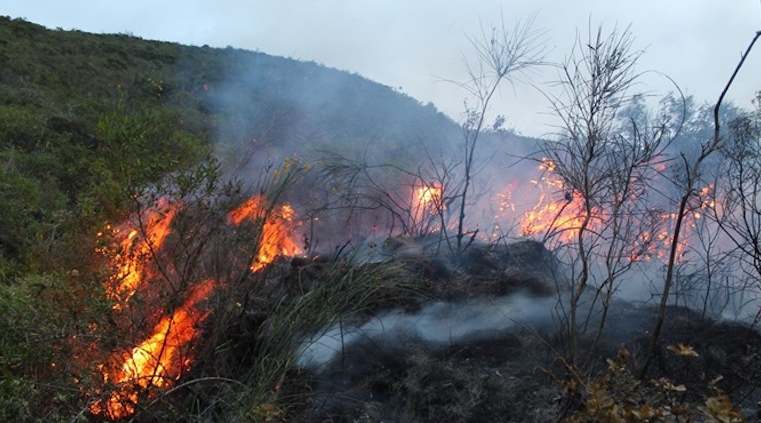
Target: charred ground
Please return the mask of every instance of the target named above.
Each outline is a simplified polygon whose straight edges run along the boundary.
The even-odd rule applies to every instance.
[[[272,420],[318,422],[395,421],[464,421],[544,422],[589,417],[590,404],[602,388],[617,405],[639,410],[642,406],[661,407],[679,405],[685,418],[701,421],[708,418],[701,410],[720,388],[748,419],[757,418],[761,364],[757,355],[761,340],[755,329],[739,324],[708,319],[686,308],[671,307],[654,365],[643,375],[637,374],[645,355],[657,312],[655,305],[617,301],[612,308],[600,343],[589,352],[591,359],[583,372],[565,361],[562,331],[562,266],[539,242],[525,241],[498,245],[474,245],[457,261],[446,255],[394,253],[384,262],[355,265],[358,272],[392,264],[395,283],[378,291],[363,312],[342,316],[341,326],[345,337],[329,359],[292,368],[280,389],[298,399],[283,418],[272,415]],[[268,298],[299,298],[330,280],[324,276],[331,263],[299,260],[283,264],[266,291]],[[240,322],[236,343],[242,357],[256,353],[269,334],[266,313],[252,319],[258,306],[252,304],[248,317]],[[655,381],[661,380],[679,387],[667,401]],[[690,346],[698,356],[676,355],[674,345]],[[593,330],[580,339],[582,349],[592,347]],[[523,305],[535,302],[544,308],[540,315]],[[451,329],[452,334],[439,337],[425,331]],[[442,326],[421,324],[426,319],[445,321]],[[521,306],[503,304],[520,297]],[[723,377],[712,389],[711,381],[719,376]],[[589,324],[593,327],[597,319],[592,312]],[[503,319],[506,323],[495,326],[494,319]],[[381,330],[372,321],[383,321]],[[397,323],[407,318],[416,323]],[[458,329],[466,321],[467,330]],[[324,326],[317,333],[328,332]]]

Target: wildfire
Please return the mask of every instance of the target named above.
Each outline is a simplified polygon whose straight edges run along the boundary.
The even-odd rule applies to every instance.
[[[417,195],[419,207],[423,208],[432,203],[434,208],[438,208],[441,203],[442,195],[442,191],[441,187],[432,185],[425,185],[417,189],[418,191]]]
[[[556,174],[557,164],[548,158],[542,158],[536,169],[540,175],[535,179],[529,181],[529,187],[521,186],[517,181],[512,183],[502,192],[498,193],[492,198],[497,210],[496,219],[505,219],[510,214],[517,215],[517,230],[519,235],[524,236],[546,235],[550,243],[575,241],[588,213],[582,196],[566,187],[562,179]],[[675,213],[664,213],[654,216],[650,225],[653,230],[644,230],[628,245],[629,259],[633,261],[643,261],[653,258],[666,259],[671,246],[676,218]],[[709,185],[697,191],[689,213],[683,223],[684,227],[683,235],[676,247],[676,257],[680,260],[689,250],[690,237],[697,231],[697,221],[702,218],[704,212],[717,206],[712,194],[715,186]],[[606,218],[606,210],[593,208],[586,228],[598,234],[604,229],[599,226]]]
[[[162,199],[157,209],[147,210],[141,217],[138,224],[139,228],[131,228],[119,245],[118,251],[113,260],[113,265],[120,270],[107,284],[107,295],[112,299],[116,300],[115,309],[122,308],[138,289],[143,280],[150,278],[149,271],[145,265],[147,257],[159,249],[170,232],[170,225],[178,209],[178,205],[170,205]],[[117,234],[127,228],[117,229]]]
[[[716,203],[713,197],[714,184],[710,184],[700,189],[697,193],[691,207],[692,211],[687,214],[683,220],[684,234],[681,238],[676,246],[676,259],[682,259],[689,249],[690,237],[698,231],[698,221],[703,218],[703,213],[716,207]],[[648,259],[652,257],[663,259],[667,258],[673,239],[674,228],[677,218],[677,213],[665,213],[660,216],[660,222],[662,229],[657,234],[653,235],[647,232],[643,235],[643,241],[650,241],[650,246],[642,256],[633,255],[632,260],[637,260]],[[649,237],[653,239],[644,238]]]
[[[702,218],[703,214],[702,210],[708,210],[716,208],[716,203],[714,199],[712,194],[714,190],[714,184],[709,184],[698,191],[697,195],[698,205],[699,210],[694,211],[693,215],[696,220]]]
[[[256,221],[263,221],[257,252],[249,269],[255,272],[262,269],[281,255],[293,255],[301,253],[301,250],[296,242],[291,238],[293,234],[295,213],[291,206],[287,204],[276,206],[270,206],[264,198],[259,196],[253,196],[235,210],[228,213],[227,220],[229,225],[240,226],[245,220]]]
[[[538,179],[530,182],[538,192],[538,199],[534,205],[528,209],[523,211],[519,224],[519,231],[522,236],[529,236],[549,232],[562,233],[561,239],[571,241],[576,237],[586,215],[583,198],[567,189],[561,179],[554,172],[557,166],[553,160],[543,157],[538,167],[542,176]],[[515,204],[510,204],[508,208],[503,204],[499,210],[511,209],[515,212]],[[512,198],[512,194],[506,195],[502,194],[502,198]],[[594,224],[594,220],[590,223]]]
[[[133,347],[111,353],[99,368],[105,385],[113,387],[106,397],[97,400],[89,407],[92,413],[110,419],[120,419],[133,415],[140,398],[153,398],[156,394],[155,388],[165,389],[174,384],[193,362],[190,349],[198,335],[197,327],[208,317],[209,312],[198,305],[211,294],[218,282],[210,279],[194,285],[187,292],[181,306],[165,311],[152,301],[129,301],[139,290],[152,289],[163,280],[152,270],[171,231],[172,224],[181,206],[161,199],[155,207],[147,210],[135,219],[109,231],[118,238],[111,262],[115,275],[105,282],[107,296],[115,301],[113,321],[128,333],[135,324],[130,316],[155,316],[153,328]],[[255,196],[227,215],[227,224],[237,227],[246,221],[261,222],[257,251],[250,269],[257,272],[281,254],[294,254],[299,252],[298,245],[289,237],[293,234],[295,213],[289,205],[273,206],[262,197]],[[169,265],[161,274],[162,278],[172,277],[171,272]],[[98,249],[98,253],[108,253],[109,249]],[[146,306],[157,309],[145,310]]]
[[[105,399],[96,400],[89,409],[95,414],[114,419],[127,417],[134,413],[135,405],[142,394],[150,394],[149,389],[154,387],[165,388],[171,385],[192,362],[186,351],[197,336],[196,326],[208,316],[208,311],[197,309],[197,304],[206,298],[214,287],[214,281],[209,280],[191,287],[183,304],[168,314],[162,310],[149,310],[149,314],[162,316],[145,339],[133,348],[113,353],[99,368],[107,385],[116,386]],[[135,219],[124,224],[111,232],[115,237],[122,235],[110,264],[116,269],[114,276],[106,281],[106,295],[114,300],[115,320],[120,327],[127,328],[133,324],[129,316],[142,313],[134,307],[145,307],[149,302],[130,303],[129,299],[156,277],[151,267],[171,231],[171,226],[180,206],[161,199],[154,208],[147,209]],[[101,253],[109,251],[100,248]]]
[[[183,304],[170,316],[165,316],[154,328],[152,334],[129,352],[117,354],[113,361],[123,363],[117,371],[104,373],[104,383],[117,384],[120,388],[112,392],[108,399],[95,402],[91,408],[92,413],[117,419],[133,415],[140,394],[151,387],[166,388],[176,381],[184,370],[193,362],[186,349],[197,336],[196,327],[209,315],[209,311],[198,309],[197,304],[209,296],[214,287],[214,282],[209,280],[194,287]]]
[[[155,394],[154,388],[170,388],[192,364],[190,349],[198,335],[198,327],[209,315],[210,311],[199,306],[220,283],[210,279],[194,285],[187,293],[181,305],[168,310],[153,310],[141,314],[128,307],[145,307],[146,302],[128,301],[156,276],[154,260],[171,233],[172,224],[181,205],[159,200],[156,208],[144,211],[135,222],[118,227],[112,234],[121,237],[111,262],[115,275],[106,282],[106,293],[114,302],[115,316],[150,315],[150,332],[143,332],[135,338],[139,341],[109,355],[100,368],[104,383],[116,388],[90,406],[91,413],[111,419],[121,419],[134,414],[138,400]],[[556,242],[572,242],[585,222],[590,231],[602,233],[599,222],[606,218],[605,210],[587,209],[583,197],[567,187],[556,173],[557,165],[552,160],[544,158],[534,172],[539,171],[540,177],[530,182],[531,191],[517,181],[493,198],[497,201],[498,220],[509,213],[518,215],[517,232],[524,237],[552,233]],[[294,238],[296,213],[289,204],[275,205],[262,196],[253,196],[227,214],[227,225],[237,228],[251,222],[257,238],[256,250],[250,260],[249,269],[257,273],[280,256],[300,254],[301,250]],[[625,252],[633,262],[656,257],[664,258],[671,246],[675,214],[652,215],[653,228],[638,235]],[[442,203],[443,189],[440,185],[424,184],[406,192],[410,203],[417,201],[416,217],[434,215],[445,207]],[[695,230],[704,210],[717,206],[711,195],[714,186],[707,186],[697,192],[685,224],[688,231]],[[686,235],[677,247],[677,253],[680,258],[687,249]],[[121,321],[116,324],[125,325],[133,322]]]
[[[556,170],[557,166],[555,162],[551,159],[544,157],[543,157],[540,162],[539,169],[543,171],[553,172]]]

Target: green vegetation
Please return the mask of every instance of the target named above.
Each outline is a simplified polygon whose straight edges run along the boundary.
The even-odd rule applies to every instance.
[[[93,246],[93,235],[104,222],[127,211],[125,200],[129,191],[159,180],[164,174],[193,165],[209,151],[209,127],[187,121],[203,122],[206,118],[187,97],[189,93],[173,88],[179,78],[165,78],[171,71],[171,65],[181,59],[181,51],[177,46],[166,43],[149,43],[123,36],[95,36],[78,32],[51,31],[23,21],[0,18],[0,56],[4,65],[0,75],[0,190],[7,201],[2,201],[2,231],[0,235],[0,273],[9,277],[21,276],[31,271],[43,273],[64,268],[82,268],[90,261],[86,250]]]
[[[560,415],[571,421],[679,421],[702,418],[712,421],[740,421],[737,387],[753,387],[761,369],[755,354],[728,361],[724,352],[689,341],[653,349],[689,360],[697,349],[726,366],[736,391],[725,394],[698,364],[678,362],[702,383],[691,381],[688,399],[682,386],[659,375],[671,367],[661,353],[651,386],[634,377],[625,350],[606,369],[601,364],[603,323],[596,334],[573,333],[570,355],[552,350],[564,342],[530,327],[480,343],[447,345],[427,351],[421,339],[402,347],[361,343],[353,355],[342,350],[337,379],[361,375],[362,381],[334,387],[346,396],[331,405],[317,386],[319,374],[296,364],[304,339],[332,328],[359,325],[394,307],[414,315],[425,301],[514,296],[527,303],[557,295],[562,308],[563,281],[554,280],[558,258],[537,241],[506,245],[507,232],[490,245],[478,245],[475,231],[464,232],[464,211],[480,193],[468,194],[477,133],[479,148],[493,145],[509,132],[499,130],[503,117],[482,135],[483,119],[494,85],[462,128],[429,106],[366,79],[313,64],[230,48],[216,49],[142,40],[128,35],[99,35],[47,29],[20,19],[0,19],[0,421],[88,421],[130,419],[137,421],[284,421],[316,419],[346,410],[382,420],[390,403],[410,421],[491,420],[506,417],[514,403],[539,421]],[[373,241],[346,257],[345,245],[322,245],[308,226],[322,217],[316,212],[296,221],[287,201],[295,197],[322,202],[320,212],[351,215],[357,226],[388,217],[389,225],[407,225],[398,247]],[[425,253],[415,243],[434,233],[441,248],[446,228],[444,216],[461,200],[456,261]],[[614,137],[621,144],[587,150],[604,156],[603,177],[627,184],[620,158],[626,147],[648,145]],[[465,163],[465,181],[448,200],[433,195],[434,214],[409,193],[435,179],[445,189]],[[308,254],[279,262],[280,244],[300,223],[306,227],[299,248]],[[613,183],[598,191],[601,201],[570,183],[564,197],[570,203],[579,192],[587,201],[587,214],[619,191]],[[606,306],[600,322],[628,320],[608,309],[621,269],[609,264],[608,292],[596,291]],[[448,151],[461,146],[464,127],[467,152],[463,158],[445,156],[422,145],[425,140]],[[559,385],[530,374],[542,358]],[[757,141],[757,118],[732,130]],[[575,313],[589,276],[581,272],[571,313]],[[743,328],[743,353],[761,339]],[[589,347],[589,362],[575,360],[576,343]],[[589,316],[572,322],[573,329],[596,322]],[[564,152],[552,140],[546,157]],[[386,262],[370,260],[387,252],[396,259]],[[743,150],[736,164],[743,171],[748,155]],[[645,335],[638,333],[630,345],[641,346]],[[336,162],[320,162],[328,153],[336,154]],[[580,137],[582,142],[599,139],[597,133]],[[591,257],[578,237],[581,257]],[[566,120],[574,125],[586,117],[571,116]],[[564,168],[560,155],[552,167]],[[604,235],[586,228],[588,237]],[[615,221],[610,228],[631,228]],[[449,314],[435,316],[448,323]]]
[[[97,226],[128,211],[127,194],[159,181],[163,175],[192,166],[212,151],[212,138],[219,141],[215,148],[219,159],[237,161],[255,145],[257,149],[278,148],[276,160],[295,155],[303,156],[341,146],[347,155],[373,154],[367,149],[382,142],[389,155],[409,161],[409,141],[424,138],[445,141],[456,136],[457,126],[432,107],[421,107],[417,101],[359,77],[316,65],[242,50],[195,47],[144,40],[125,35],[96,35],[75,31],[53,31],[22,20],[0,17],[0,176],[0,192],[5,200],[0,206],[0,275],[19,276],[30,270],[45,272],[63,267],[83,267],[89,259],[80,250],[66,262],[49,250],[68,251],[74,245],[88,244]]]
[[[240,184],[223,182],[231,177],[212,156],[237,166],[243,155],[268,151],[272,164],[291,156],[310,157],[340,144],[348,155],[368,154],[371,146],[383,141],[392,159],[410,160],[408,140],[456,138],[457,126],[434,109],[366,79],[318,65],[229,48],[215,49],[144,40],[123,34],[97,35],[74,31],[50,30],[23,20],[0,16],[0,294],[0,421],[69,421],[88,418],[93,402],[109,394],[99,367],[113,351],[128,350],[159,320],[155,312],[129,318],[115,311],[104,284],[116,271],[108,258],[95,250],[123,254],[116,240],[100,233],[157,206],[162,195],[170,195],[183,210],[173,224],[173,251],[153,250],[136,258],[153,263],[160,271],[161,297],[170,312],[200,283],[200,275],[214,276],[223,286],[218,290],[212,329],[198,359],[225,363],[223,372],[213,365],[195,371],[211,390],[228,407],[224,413],[256,420],[257,415],[271,415],[283,405],[263,393],[272,391],[273,380],[295,370],[292,363],[278,361],[294,355],[294,339],[271,339],[265,344],[243,342],[225,328],[240,325],[246,301],[261,301],[274,293],[254,286],[265,277],[246,270],[245,262],[230,263],[223,269],[208,259],[225,247],[250,254],[284,186],[294,182],[268,167],[249,176],[262,179],[256,189],[272,195],[272,208],[244,232],[226,241],[223,213],[243,200]],[[314,283],[314,290],[262,305],[272,316],[271,324],[313,328],[328,324],[338,311],[361,310],[366,299],[384,286],[377,278],[390,270],[381,268],[357,275],[336,263]],[[182,398],[193,398],[198,416],[222,416],[219,404],[204,391],[182,391]],[[166,409],[149,388],[139,394],[158,402],[158,407],[136,409],[143,417],[170,414],[176,397]],[[220,373],[246,387],[226,396],[219,392],[227,383]],[[259,369],[241,377],[238,367],[243,356]],[[137,307],[150,303],[150,298],[137,296],[130,300]]]

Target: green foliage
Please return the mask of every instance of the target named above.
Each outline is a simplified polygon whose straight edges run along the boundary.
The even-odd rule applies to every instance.
[[[457,138],[459,127],[431,106],[423,107],[413,99],[363,78],[313,64],[234,49],[215,49],[144,40],[124,34],[97,35],[74,31],[52,31],[22,20],[0,17],[0,154],[6,174],[12,164],[17,179],[24,181],[21,193],[45,211],[22,229],[23,234],[7,235],[27,242],[2,255],[8,266],[31,270],[30,266],[43,266],[45,270],[62,263],[36,254],[61,250],[60,246],[80,243],[104,222],[126,214],[132,195],[173,172],[190,168],[210,153],[212,136],[222,141],[214,148],[223,162],[234,166],[253,144],[257,149],[279,149],[283,154],[275,159],[297,156],[308,161],[323,151],[338,150],[350,157],[377,153],[379,143],[395,163],[415,167],[415,154],[410,153],[411,141],[428,140],[443,145]],[[313,189],[306,180],[304,190]]]
[[[68,413],[77,403],[80,396],[75,375],[78,369],[72,347],[79,342],[89,343],[88,339],[91,334],[92,323],[100,323],[92,316],[105,316],[106,302],[95,298],[84,298],[80,290],[73,289],[67,280],[77,275],[50,275],[18,278],[13,285],[0,283],[0,342],[0,420],[5,421],[69,421]]]
[[[28,157],[14,149],[0,151],[0,198],[4,199],[0,203],[0,281],[24,271],[24,265],[30,266],[35,262],[31,250],[45,238],[46,234],[55,229],[60,220],[60,211],[64,202],[62,195],[45,183],[48,179],[39,173],[36,178],[28,173],[29,166]]]
[[[79,264],[71,257],[50,256],[50,252],[61,252],[92,235],[93,227],[125,212],[131,194],[171,172],[196,163],[208,153],[208,127],[203,116],[198,114],[199,101],[174,88],[178,84],[167,66],[177,63],[179,47],[166,43],[139,42],[119,36],[100,37],[78,32],[49,31],[28,22],[0,17],[0,57],[4,58],[0,78],[0,192],[6,200],[0,203],[0,276],[9,277],[31,271],[55,269],[64,264],[77,267],[86,266],[87,256],[80,257]]]
[[[6,105],[0,105],[0,146],[12,145],[28,152],[35,149],[43,131],[43,122],[37,108],[18,104],[10,104]]]
[[[34,182],[15,174],[9,174],[0,170],[0,198],[4,198],[0,203],[0,259],[4,262],[18,256],[24,250],[29,239],[35,228],[34,215],[40,212],[39,195],[38,187]],[[11,265],[7,262],[6,266],[0,265],[0,276],[8,277],[10,270],[7,266]]]
[[[0,418],[4,421],[22,421],[29,420],[33,414],[30,402],[34,396],[33,381],[17,378],[2,378],[0,381]]]
[[[166,196],[184,207],[173,223],[172,249],[160,252],[166,285],[159,298],[173,308],[202,275],[211,275],[228,284],[211,307],[215,310],[209,343],[200,357],[246,365],[229,347],[240,340],[227,331],[254,309],[246,302],[256,298],[282,331],[266,335],[266,342],[243,344],[259,372],[241,375],[238,369],[226,373],[242,390],[223,398],[235,408],[225,411],[206,403],[215,413],[261,420],[285,414],[290,402],[280,394],[272,395],[272,382],[294,370],[294,339],[284,333],[297,321],[305,330],[329,324],[338,312],[358,311],[386,282],[377,280],[388,271],[374,268],[360,274],[338,264],[315,281],[313,289],[274,299],[255,282],[265,282],[267,277],[247,271],[243,261],[230,262],[229,252],[252,256],[265,216],[238,233],[225,226],[225,213],[240,196],[242,184],[223,181],[220,163],[210,158],[212,137],[223,139],[233,161],[248,156],[252,141],[259,150],[278,149],[287,157],[311,158],[321,150],[351,147],[347,154],[359,155],[382,142],[401,164],[415,160],[409,152],[410,140],[428,139],[443,143],[457,135],[457,126],[430,106],[424,109],[413,99],[362,78],[313,64],[232,49],[213,49],[142,40],[128,35],[96,35],[75,31],[52,31],[20,19],[0,18],[0,258],[0,420],[70,421],[88,410],[87,403],[105,392],[89,391],[84,387],[102,386],[95,359],[127,346],[114,327],[113,314],[102,285],[111,271],[93,251],[99,247],[97,233]],[[308,166],[288,159],[280,169],[264,165],[260,181],[270,201],[270,213],[285,199],[285,190],[299,184],[307,193],[315,182],[295,179]],[[132,317],[140,324],[149,325],[152,315]],[[201,372],[216,378],[213,364]],[[210,398],[198,394],[198,404]],[[147,295],[133,300],[147,302]]]

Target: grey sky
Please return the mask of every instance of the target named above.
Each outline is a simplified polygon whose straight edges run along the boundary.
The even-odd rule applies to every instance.
[[[467,37],[479,33],[479,25],[489,27],[503,16],[509,27],[517,19],[525,19],[537,13],[535,28],[547,30],[546,43],[551,61],[561,61],[569,52],[578,30],[585,34],[591,20],[593,27],[602,22],[606,28],[631,26],[636,48],[646,50],[637,69],[661,71],[676,80],[685,91],[700,100],[714,101],[754,33],[761,28],[761,2],[757,0],[643,0],[622,2],[607,0],[544,0],[526,1],[468,0],[152,0],[112,1],[108,0],[0,0],[0,14],[24,18],[51,28],[76,29],[99,33],[130,33],[144,38],[218,47],[230,46],[321,63],[327,66],[358,73],[377,82],[397,88],[424,103],[433,102],[441,110],[456,119],[461,115],[464,93],[442,79],[462,80],[465,76],[462,58],[471,52]],[[508,115],[508,124],[529,135],[538,135],[549,132],[546,100],[531,87],[518,85],[505,87],[493,112]],[[732,92],[732,100],[747,108],[754,92],[761,89],[761,48],[760,44],[748,61]],[[668,90],[665,79],[653,73],[646,77],[642,90]],[[547,69],[533,76],[533,82],[545,88],[556,74]]]

